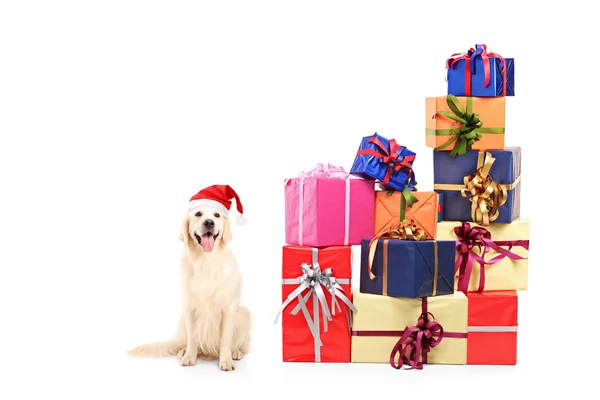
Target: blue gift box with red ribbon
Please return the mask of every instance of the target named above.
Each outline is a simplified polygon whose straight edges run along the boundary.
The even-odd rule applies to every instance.
[[[401,191],[408,187],[408,190],[412,190],[416,184],[415,177],[412,167],[416,154],[404,146],[397,144],[395,139],[388,140],[388,139],[376,133],[371,136],[363,137],[352,166],[349,173],[356,176],[366,179],[378,181],[385,190],[396,190]]]
[[[447,75],[448,93],[457,96],[486,97],[495,97],[514,96],[514,58],[504,58],[497,53],[489,52],[485,44],[477,44],[474,50],[472,47],[467,53],[455,53],[446,61]]]

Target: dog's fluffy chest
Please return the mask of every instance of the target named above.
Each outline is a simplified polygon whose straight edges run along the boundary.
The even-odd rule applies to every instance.
[[[217,265],[209,258],[197,260],[194,266],[189,283],[188,292],[193,299],[193,303],[197,304],[198,308],[208,308],[212,309],[225,307],[231,297],[231,276],[233,272],[233,268],[227,263],[220,263]]]

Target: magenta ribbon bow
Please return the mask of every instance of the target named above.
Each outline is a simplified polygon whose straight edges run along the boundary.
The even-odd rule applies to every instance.
[[[456,246],[456,250],[458,254],[455,264],[455,276],[458,271],[458,282],[457,286],[458,290],[467,293],[474,262],[478,263],[480,267],[480,280],[477,292],[483,292],[485,284],[485,265],[492,265],[507,257],[513,260],[521,260],[525,258],[511,252],[513,247],[519,246],[529,250],[529,240],[503,241],[493,241],[491,237],[491,233],[486,229],[480,226],[472,226],[467,222],[462,222],[462,224],[454,228],[454,232],[458,239]],[[490,260],[486,261],[484,256],[491,250],[496,251],[499,255]],[[479,254],[473,251],[474,247],[479,249]],[[508,246],[508,249],[503,248],[499,246]]]
[[[399,369],[405,364],[409,365],[409,369],[423,369],[423,364],[427,362],[427,354],[435,347],[440,344],[444,336],[444,331],[442,326],[434,320],[434,316],[430,312],[425,312],[420,315],[416,326],[406,327],[403,334],[394,347],[390,356],[390,363],[394,368]],[[398,353],[398,361],[395,360]]]
[[[310,177],[317,178],[334,178],[345,179],[351,176],[345,171],[343,167],[339,166],[336,166],[329,164],[318,163],[316,167],[311,170],[307,172],[302,172],[297,176],[300,178],[306,178]]]

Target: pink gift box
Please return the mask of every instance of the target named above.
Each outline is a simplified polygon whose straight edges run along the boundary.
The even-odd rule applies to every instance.
[[[374,189],[375,181],[351,177],[340,167],[319,164],[319,166],[308,173],[302,173],[299,177],[286,180],[285,185],[285,216],[286,236],[286,244],[315,247],[349,245],[359,245],[363,239],[374,237],[374,204],[375,194]]]

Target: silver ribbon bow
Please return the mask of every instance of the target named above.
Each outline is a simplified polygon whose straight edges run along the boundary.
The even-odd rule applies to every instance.
[[[321,272],[318,262],[318,248],[312,248],[312,265],[305,263],[300,266],[302,275],[295,279],[283,279],[283,284],[299,284],[298,288],[291,292],[282,305],[275,320],[275,324],[283,311],[293,300],[298,299],[298,305],[292,310],[291,314],[295,315],[301,310],[314,339],[315,349],[315,362],[320,362],[320,347],[323,345],[320,339],[320,326],[319,308],[323,313],[323,328],[324,332],[328,332],[328,321],[332,321],[332,316],[336,316],[336,309],[341,313],[340,300],[347,305],[346,312],[348,317],[349,329],[351,329],[351,311],[357,314],[357,309],[348,298],[340,284],[350,284],[350,279],[338,279],[333,276],[333,268],[328,268]],[[331,295],[332,302],[330,311],[325,297],[324,290],[327,290]],[[313,301],[313,312],[314,320],[310,315],[307,304],[312,295]],[[304,296],[303,293],[307,289],[309,290]]]

